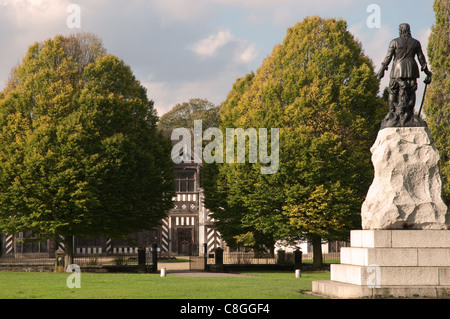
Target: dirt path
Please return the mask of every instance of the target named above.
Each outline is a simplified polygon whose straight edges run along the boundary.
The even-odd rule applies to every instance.
[[[176,276],[185,277],[253,277],[250,275],[240,274],[222,273],[202,272],[178,271],[180,272],[168,272],[167,274]]]
[[[189,262],[182,262],[170,263],[158,262],[158,269],[159,273],[164,267],[166,270],[166,274],[169,275],[188,277],[249,277],[250,275],[239,274],[225,273],[217,273],[201,271],[189,271]]]

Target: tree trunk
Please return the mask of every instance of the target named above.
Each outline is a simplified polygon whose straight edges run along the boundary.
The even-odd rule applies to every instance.
[[[316,270],[322,270],[323,268],[322,252],[321,241],[321,237],[317,235],[313,235],[311,238],[313,247],[313,269]]]
[[[74,245],[73,240],[73,236],[71,235],[66,235],[64,238],[65,253],[64,264],[65,268],[67,269],[68,266],[74,263],[73,246]]]

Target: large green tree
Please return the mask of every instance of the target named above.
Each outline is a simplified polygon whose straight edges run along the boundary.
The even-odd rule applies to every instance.
[[[234,218],[242,226],[235,231],[253,229],[272,240],[291,238],[305,238],[311,240],[314,246],[314,264],[320,268],[322,262],[320,250],[322,240],[347,239],[350,229],[360,227],[360,207],[373,177],[373,170],[370,160],[370,147],[374,141],[382,118],[387,110],[386,103],[377,96],[379,83],[375,76],[372,63],[363,53],[361,46],[347,29],[347,24],[343,20],[309,17],[288,30],[285,38],[263,62],[255,75],[250,74],[236,82],[221,109],[222,128],[231,127],[280,128],[279,170],[273,174],[260,174],[260,167],[265,164],[228,164],[218,165],[215,184],[209,189],[205,189],[207,198],[218,187],[226,190],[221,198],[216,198],[216,206],[222,207],[221,211],[214,211],[214,203],[208,203],[219,220],[218,225],[227,218],[227,208],[231,206],[235,212],[241,207],[240,214]],[[220,206],[220,200],[227,204]]]
[[[172,131],[178,128],[184,128],[189,130],[191,137],[191,150],[194,150],[195,140],[200,144],[204,145],[202,139],[202,135],[205,130],[209,128],[215,128],[219,126],[220,117],[219,114],[220,107],[205,99],[193,98],[188,101],[180,104],[176,104],[170,111],[161,116],[158,126],[161,131],[167,136],[172,138]],[[197,125],[201,122],[201,129],[199,130],[199,125],[194,131],[195,121],[197,121]]]
[[[212,163],[203,163],[203,186],[206,195],[204,199],[205,206],[212,211],[213,217],[217,220],[216,227],[229,247],[236,249],[245,246],[250,246],[256,249],[269,249],[273,250],[275,241],[273,234],[265,232],[257,228],[249,222],[245,222],[245,219],[252,215],[248,207],[244,193],[248,193],[255,178],[248,178],[244,174],[251,173],[242,169],[246,169],[246,164],[223,165],[215,162]],[[221,104],[220,121],[220,125],[223,136],[226,136],[226,128],[231,128],[235,127],[235,122],[239,119],[243,111],[239,109],[242,97],[252,85],[255,74],[252,72],[242,78],[238,78],[234,84],[225,102]],[[274,203],[273,197],[269,198],[269,203]],[[241,170],[236,169],[236,166],[241,166]],[[270,224],[270,218],[266,220]]]
[[[106,53],[99,38],[91,34],[78,34],[64,37],[59,35],[42,43],[36,43],[31,46],[21,64],[12,71],[8,85],[0,95],[0,231],[11,234],[23,231],[31,231],[43,238],[64,239],[70,259],[73,236],[101,235],[114,238],[125,238],[133,232],[152,229],[172,206],[173,186],[173,173],[170,157],[171,143],[157,129],[157,118],[152,101],[148,99],[146,89],[137,81],[129,67],[117,57]]]
[[[440,171],[444,181],[443,188],[443,196],[446,203],[450,206],[450,77],[449,75],[450,69],[450,4],[448,0],[434,0],[435,21],[429,39],[427,50],[429,61],[433,73],[432,82],[427,90],[426,97],[424,104],[424,110],[428,127],[429,127],[440,155]]]
[[[176,105],[168,112],[161,116],[159,123],[159,128],[170,133],[174,128],[189,128],[194,129],[194,120],[202,120],[202,124],[204,129],[211,127],[218,127],[220,118],[219,113],[220,106],[216,106],[211,102],[205,99],[193,98],[186,102],[184,102]]]

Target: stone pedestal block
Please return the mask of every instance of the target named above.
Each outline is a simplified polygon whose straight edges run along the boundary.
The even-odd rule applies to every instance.
[[[341,264],[331,264],[331,280],[313,282],[313,293],[336,298],[450,298],[450,230],[356,230],[351,232],[351,247],[341,248]]]
[[[445,248],[450,248],[450,231],[434,230],[352,230],[351,232],[350,241],[351,247],[378,248],[406,248],[410,247]]]

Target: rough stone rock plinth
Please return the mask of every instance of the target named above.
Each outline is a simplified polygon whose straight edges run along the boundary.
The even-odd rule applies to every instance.
[[[342,247],[340,263],[331,265],[331,280],[312,282],[312,293],[335,298],[440,298],[450,299],[450,231],[447,208],[441,198],[442,182],[438,167],[439,155],[434,145],[428,127],[399,127],[380,130],[376,141],[371,149],[375,175],[361,210],[362,224],[363,230],[352,230],[350,234],[351,247]]]
[[[372,162],[375,170],[374,179],[361,210],[362,229],[449,229],[450,222],[446,206],[441,197],[442,189],[442,180],[438,169],[439,154],[433,143],[431,135],[427,127],[399,127],[397,128],[385,128],[379,131],[376,141],[371,149],[372,155]]]

